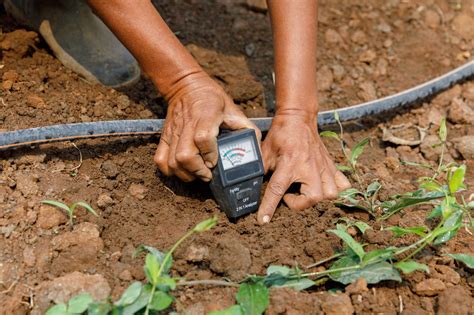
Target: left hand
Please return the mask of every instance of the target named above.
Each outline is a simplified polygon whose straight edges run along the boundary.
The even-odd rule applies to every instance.
[[[312,206],[323,199],[333,199],[337,197],[338,192],[345,190],[351,186],[347,178],[337,168],[321,140],[317,131],[316,117],[302,113],[277,113],[273,120],[271,128],[262,145],[262,153],[266,171],[274,171],[265,192],[257,215],[259,224],[269,223],[282,197],[290,209],[301,210]],[[301,183],[300,194],[285,193],[292,183]]]

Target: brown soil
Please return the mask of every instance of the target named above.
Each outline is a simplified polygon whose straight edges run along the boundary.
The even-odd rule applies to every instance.
[[[257,226],[255,213],[231,224],[214,202],[208,188],[198,183],[186,184],[160,176],[151,160],[158,138],[85,141],[50,145],[0,153],[0,314],[40,313],[55,299],[77,293],[75,285],[92,290],[99,296],[110,294],[116,298],[133,279],[143,280],[142,259],[132,259],[131,254],[138,245],[147,244],[165,250],[197,222],[217,214],[220,220],[217,227],[186,242],[176,254],[173,273],[190,279],[227,278],[238,280],[248,274],[262,274],[268,265],[277,264],[305,266],[329,256],[342,246],[337,238],[327,233],[338,218],[347,217],[369,222],[375,230],[357,238],[381,247],[392,240],[379,230],[382,224],[371,221],[366,213],[342,211],[326,201],[301,212],[291,211],[282,203],[270,225]],[[463,63],[474,54],[473,31],[474,1],[413,1],[320,1],[319,26],[320,102],[322,109],[342,107],[391,94],[425,81]],[[58,62],[35,33],[24,31],[0,10],[0,77],[0,131],[59,123],[117,119],[164,117],[167,108],[147,79],[122,92],[86,82]],[[234,1],[215,1],[177,1],[159,6],[160,11],[180,38],[205,68],[251,116],[264,115],[273,104],[271,35],[267,15]],[[468,269],[441,255],[445,253],[474,253],[473,237],[465,230],[445,246],[426,249],[417,257],[431,267],[431,274],[417,272],[404,277],[402,284],[387,282],[365,288],[348,288],[332,283],[300,293],[290,290],[273,290],[268,314],[351,314],[381,313],[388,314],[473,314],[474,274]],[[370,134],[374,139],[361,160],[365,182],[379,178],[384,186],[382,197],[415,189],[416,179],[426,173],[417,169],[400,166],[399,160],[433,162],[439,154],[429,146],[396,146],[382,142],[378,122],[389,126],[410,123],[429,128],[428,135],[436,135],[436,124],[450,109],[474,111],[474,82],[470,81],[449,90],[408,112],[391,115],[390,119],[358,122],[346,125],[348,145]],[[177,291],[177,311],[200,314],[234,304],[234,288],[195,287]],[[459,154],[456,138],[474,134],[474,122],[450,110],[448,157],[467,164],[467,185],[474,188],[474,161],[468,153]],[[70,231],[63,213],[39,204],[44,198],[69,202],[84,200],[99,210],[99,219],[78,209],[74,231]],[[422,224],[428,208],[418,207],[394,216],[383,225],[409,226]],[[343,159],[334,142],[327,141],[328,148],[339,163]],[[59,283],[63,285],[61,293],[52,289]],[[71,175],[79,164],[77,176]]]

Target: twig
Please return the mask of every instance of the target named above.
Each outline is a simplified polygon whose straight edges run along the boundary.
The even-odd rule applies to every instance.
[[[176,194],[169,188],[165,185],[163,183],[163,187],[174,196],[176,196]]]
[[[3,106],[7,106],[7,105],[2,97],[1,99],[0,97],[0,100]]]
[[[74,146],[74,148],[76,148],[79,153],[79,164],[76,166],[69,169],[59,170],[53,170],[52,173],[63,172],[67,172],[71,173],[71,176],[76,176],[78,171],[82,165],[83,163],[83,158],[81,150],[79,149],[75,143],[71,142],[72,146]]]
[[[404,307],[402,297],[401,295],[398,295],[399,301],[399,313],[402,314],[404,309]]]
[[[203,285],[209,285],[228,286],[237,287],[240,285],[239,284],[232,282],[220,280],[193,280],[191,281],[181,281],[176,284],[179,286],[184,286]]]
[[[16,281],[13,281],[9,287],[7,287],[9,288],[5,290],[0,292],[0,294],[5,294],[9,293],[18,282],[18,280],[14,280]]]

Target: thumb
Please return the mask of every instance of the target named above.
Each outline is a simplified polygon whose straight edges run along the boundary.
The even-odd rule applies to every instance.
[[[257,139],[260,144],[262,135],[260,130],[254,123],[250,121],[250,119],[246,117],[244,113],[234,104],[232,109],[227,111],[224,115],[222,126],[223,127],[231,130],[246,129],[246,128],[255,130]]]

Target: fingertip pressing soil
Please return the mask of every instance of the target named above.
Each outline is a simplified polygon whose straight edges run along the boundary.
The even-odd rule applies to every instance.
[[[159,138],[150,137],[84,141],[52,144],[36,147],[0,152],[0,314],[42,313],[53,302],[68,298],[86,288],[98,299],[110,293],[116,299],[133,280],[144,280],[143,257],[131,258],[140,243],[166,250],[199,221],[218,215],[218,225],[210,231],[193,236],[176,252],[173,273],[190,279],[228,278],[238,280],[249,274],[262,274],[271,263],[303,267],[330,256],[342,247],[340,240],[328,232],[342,216],[367,222],[374,228],[369,233],[355,237],[376,247],[414,242],[409,237],[395,241],[379,228],[391,225],[410,226],[423,224],[428,208],[422,206],[399,213],[383,223],[374,222],[366,213],[343,211],[327,201],[300,212],[291,211],[282,203],[270,224],[260,227],[254,213],[231,224],[219,209],[206,185],[199,183],[186,184],[174,179],[161,176],[151,160]],[[434,1],[396,1],[319,1],[318,61],[320,104],[322,109],[339,108],[395,93],[442,74],[463,63],[474,54],[473,35],[468,22],[474,20],[474,4],[470,2]],[[17,25],[1,11],[0,54],[0,131],[71,122],[165,117],[166,105],[145,77],[134,87],[120,91],[89,83],[63,66],[54,58],[38,35]],[[248,116],[263,116],[272,111],[273,99],[271,34],[267,13],[255,11],[241,1],[177,1],[158,4],[158,10],[201,65],[242,107]],[[444,247],[428,247],[417,258],[430,266],[430,275],[418,271],[405,276],[402,283],[386,282],[369,286],[359,283],[349,288],[333,283],[302,292],[286,289],[272,290],[268,314],[362,314],[373,313],[396,314],[472,314],[474,282],[473,272],[442,254],[449,253],[474,253],[473,235],[463,230]],[[379,179],[384,187],[380,198],[416,189],[416,179],[429,173],[416,168],[401,166],[400,160],[433,164],[440,152],[430,149],[430,145],[402,146],[384,142],[378,125],[414,124],[427,129],[428,136],[436,134],[441,116],[448,116],[448,158],[467,164],[465,197],[469,197],[474,186],[474,150],[471,146],[474,126],[467,115],[458,115],[452,108],[465,114],[474,109],[474,83],[468,80],[407,111],[345,124],[346,140],[350,146],[369,134],[373,139],[360,160],[364,182]],[[178,289],[176,309],[199,315],[234,304],[235,288],[204,287]],[[74,229],[70,228],[63,212],[39,203],[46,198],[69,203],[83,199],[98,211],[99,218],[77,207]],[[337,164],[344,161],[337,142],[324,139]]]

